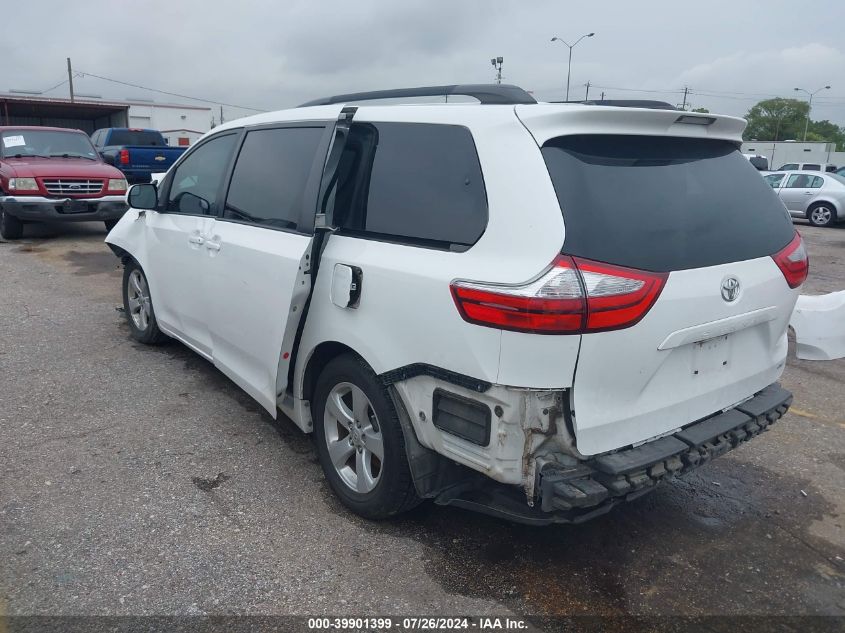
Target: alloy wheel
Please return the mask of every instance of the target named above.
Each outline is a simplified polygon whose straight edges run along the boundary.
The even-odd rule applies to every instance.
[[[364,392],[353,383],[344,382],[337,384],[330,392],[325,405],[324,422],[325,438],[330,459],[337,473],[346,486],[357,493],[364,494],[372,491],[377,485],[381,477],[384,454],[384,444],[380,426],[371,402]]]
[[[146,331],[150,322],[151,310],[151,304],[147,282],[140,270],[136,269],[130,273],[127,288],[127,297],[130,316],[136,328],[142,331]]]
[[[814,224],[821,225],[828,224],[832,217],[832,212],[830,208],[826,206],[820,206],[813,209],[811,213],[811,219]]]

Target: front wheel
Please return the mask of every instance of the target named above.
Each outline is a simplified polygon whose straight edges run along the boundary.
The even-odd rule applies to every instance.
[[[320,463],[331,487],[344,504],[354,512],[368,519],[382,519],[409,510],[419,503],[409,469],[402,430],[394,407],[387,390],[368,366],[356,356],[345,355],[336,358],[327,365],[318,379],[312,406],[315,436]]]
[[[159,344],[167,340],[167,336],[159,330],[156,319],[151,299],[148,282],[142,269],[135,260],[131,260],[124,266],[123,288],[124,312],[133,338],[144,344],[153,345]]]
[[[822,227],[826,227],[830,226],[836,222],[836,212],[832,205],[824,203],[812,206],[808,213],[808,219],[813,226]]]
[[[13,240],[20,239],[23,234],[23,224],[20,219],[4,211],[0,210],[0,237],[1,237],[7,240]]]

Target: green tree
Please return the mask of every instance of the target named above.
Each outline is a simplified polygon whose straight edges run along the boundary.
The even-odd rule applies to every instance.
[[[837,151],[845,151],[845,129],[827,120],[820,121],[811,121],[808,128],[807,141],[813,141],[834,142],[837,146]]]
[[[709,109],[702,107],[696,107],[698,108],[694,108],[690,111],[694,112],[699,113],[710,113]]]
[[[804,125],[808,111],[808,106],[807,102],[794,99],[773,98],[759,102],[750,109],[746,116],[748,123],[744,136],[746,140],[773,141],[802,138]]]

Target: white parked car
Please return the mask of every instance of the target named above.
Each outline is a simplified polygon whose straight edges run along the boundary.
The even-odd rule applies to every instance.
[[[172,336],[209,360],[274,415],[280,410],[314,438],[329,485],[350,509],[370,519],[392,516],[428,498],[530,523],[582,521],[650,490],[663,479],[690,470],[765,430],[786,411],[792,396],[776,383],[785,366],[788,320],[809,267],[804,247],[777,197],[740,152],[743,119],[613,105],[541,104],[514,86],[453,86],[337,96],[301,107],[237,120],[214,129],[189,149],[159,185],[135,185],[129,195],[131,208],[106,240],[123,262],[125,311],[133,338],[152,345]],[[374,99],[438,94],[474,95],[481,104],[379,105]]]
[[[845,176],[832,173],[809,173],[805,171],[789,171],[785,172],[772,172],[764,175],[764,179],[778,194],[792,217],[805,218],[814,226],[831,226],[845,219]]]
[[[837,170],[837,165],[827,163],[788,163],[781,166],[777,171],[811,171],[834,172]]]

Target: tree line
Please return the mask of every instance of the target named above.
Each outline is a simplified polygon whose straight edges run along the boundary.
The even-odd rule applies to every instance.
[[[809,107],[807,101],[783,98],[771,98],[760,102],[753,106],[745,116],[748,122],[744,135],[745,140],[767,141],[803,140]],[[828,120],[810,121],[807,127],[806,141],[835,142],[838,151],[845,151],[845,129]]]

